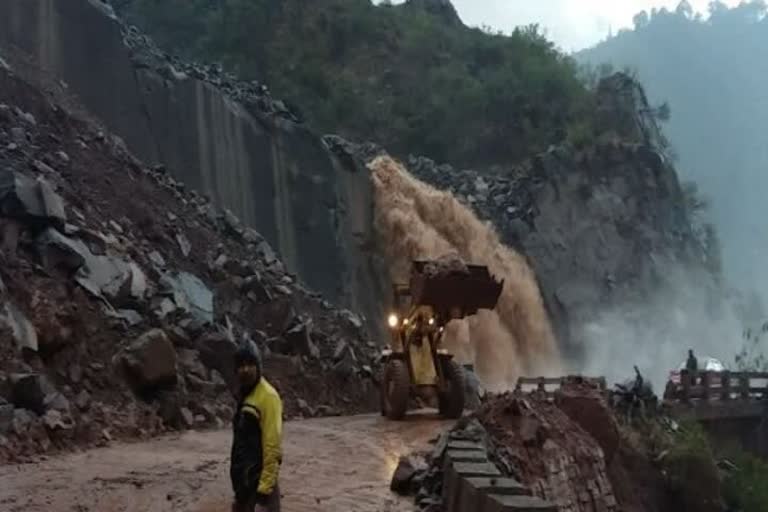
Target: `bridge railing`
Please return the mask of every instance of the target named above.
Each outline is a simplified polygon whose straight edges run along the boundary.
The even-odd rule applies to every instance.
[[[761,400],[768,399],[768,372],[736,372],[724,371],[716,372],[710,371],[692,372],[688,370],[680,370],[680,383],[669,382],[664,395],[665,400],[672,401],[689,402],[693,400],[717,401],[742,400]]]

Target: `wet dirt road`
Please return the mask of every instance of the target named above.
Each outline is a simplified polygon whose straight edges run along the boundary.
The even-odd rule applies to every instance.
[[[61,457],[34,464],[0,467],[0,512],[56,512],[60,511],[93,512],[229,512],[230,494],[228,478],[228,459],[231,436],[228,431],[194,433],[137,444],[124,444]],[[288,512],[305,512],[323,510],[359,512],[405,511],[414,509],[412,500],[399,498],[389,491],[389,482],[400,455],[422,448],[429,448],[428,441],[449,424],[429,412],[412,413],[405,422],[389,422],[376,415],[341,417],[289,422],[285,424],[284,459],[280,481],[283,496],[282,509]]]

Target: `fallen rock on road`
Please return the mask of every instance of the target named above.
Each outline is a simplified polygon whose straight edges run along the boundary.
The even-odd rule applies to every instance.
[[[369,368],[375,367],[375,347],[356,315],[335,308],[288,273],[266,240],[227,211],[223,212],[158,167],[143,164],[127,151],[124,144],[88,121],[74,117],[7,70],[0,70],[0,251],[4,263],[0,268],[0,396],[2,407],[0,462],[25,460],[40,453],[105,443],[124,438],[144,438],[177,429],[222,427],[230,421],[233,406],[231,357],[239,340],[253,338],[263,348],[268,376],[282,394],[287,417],[299,414],[299,398],[317,415],[325,415],[376,410],[376,392]],[[341,342],[350,347],[339,362],[333,355]]]

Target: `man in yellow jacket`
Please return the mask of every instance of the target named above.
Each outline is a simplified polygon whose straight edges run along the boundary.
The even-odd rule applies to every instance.
[[[235,354],[235,364],[239,387],[238,407],[233,422],[233,439],[231,457],[230,476],[235,496],[235,501],[232,507],[232,512],[280,512],[280,493],[278,483],[279,472],[282,459],[282,402],[278,393],[262,375],[262,362],[258,347],[251,341],[246,341]]]

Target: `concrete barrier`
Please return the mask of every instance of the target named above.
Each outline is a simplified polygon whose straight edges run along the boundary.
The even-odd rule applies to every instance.
[[[450,440],[443,455],[443,504],[445,512],[558,512],[557,506],[532,495],[531,491],[515,479],[504,477],[499,470],[489,459],[485,449],[480,443],[458,440]]]

